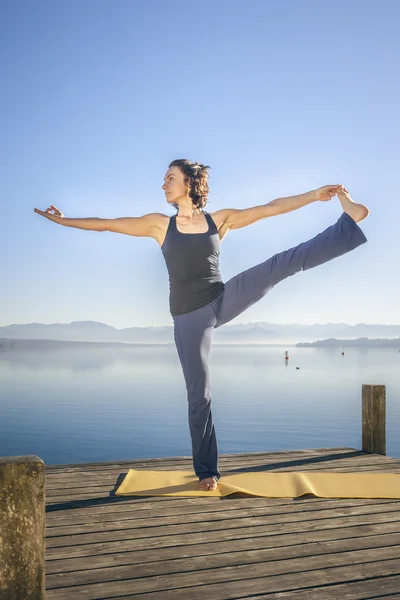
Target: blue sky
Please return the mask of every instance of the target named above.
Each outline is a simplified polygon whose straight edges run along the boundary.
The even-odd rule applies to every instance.
[[[94,320],[120,328],[134,326],[173,325],[168,306],[168,276],[161,251],[155,240],[62,227],[33,212],[53,204],[69,217],[105,217],[138,216],[151,212],[176,213],[166,202],[161,187],[169,162],[180,157],[210,165],[209,213],[224,207],[245,208],[331,184],[343,183],[354,199],[368,205],[372,214],[360,224],[369,242],[351,253],[280,283],[271,293],[231,322],[316,323],[334,322],[400,324],[399,231],[399,114],[400,4],[396,1],[341,0],[334,2],[281,0],[277,2],[228,0],[193,3],[163,0],[13,1],[1,6],[0,37],[2,96],[0,154],[2,168],[1,193],[0,324]],[[338,219],[342,211],[337,197],[327,204],[321,202],[228,233],[221,246],[221,271],[225,281],[235,274],[319,233]]]

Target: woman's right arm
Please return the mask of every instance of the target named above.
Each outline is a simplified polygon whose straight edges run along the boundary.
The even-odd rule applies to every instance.
[[[88,218],[66,218],[56,206],[51,205],[45,212],[35,208],[35,212],[55,222],[64,226],[95,231],[108,231],[135,236],[144,236],[153,237],[158,240],[160,236],[159,233],[165,226],[168,217],[161,213],[152,213],[144,215],[140,217],[124,217],[112,219],[105,219],[92,217]]]

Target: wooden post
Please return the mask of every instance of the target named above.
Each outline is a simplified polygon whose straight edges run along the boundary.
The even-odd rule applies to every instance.
[[[0,457],[0,600],[45,600],[45,469],[44,462],[37,456]]]
[[[370,385],[362,384],[362,451],[365,452],[386,455],[386,390],[385,385]]]

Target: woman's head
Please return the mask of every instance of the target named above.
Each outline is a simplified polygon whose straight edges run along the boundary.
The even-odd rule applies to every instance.
[[[212,168],[202,164],[194,163],[186,159],[178,159],[171,162],[165,177],[163,188],[166,194],[167,202],[172,205],[178,210],[179,204],[190,198],[194,208],[201,209],[205,207],[209,190],[207,169]]]

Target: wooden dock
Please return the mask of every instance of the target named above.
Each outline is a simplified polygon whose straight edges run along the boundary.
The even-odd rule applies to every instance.
[[[138,599],[153,600],[221,600],[236,599],[323,600],[400,599],[400,500],[377,499],[322,499],[310,495],[295,499],[271,499],[234,494],[223,498],[128,497],[113,495],[129,469],[192,469],[192,457],[156,459],[71,465],[46,466],[46,600]],[[325,449],[221,455],[219,465],[222,476],[243,471],[281,471],[305,470],[355,472],[375,471],[400,473],[400,460],[350,448]]]

